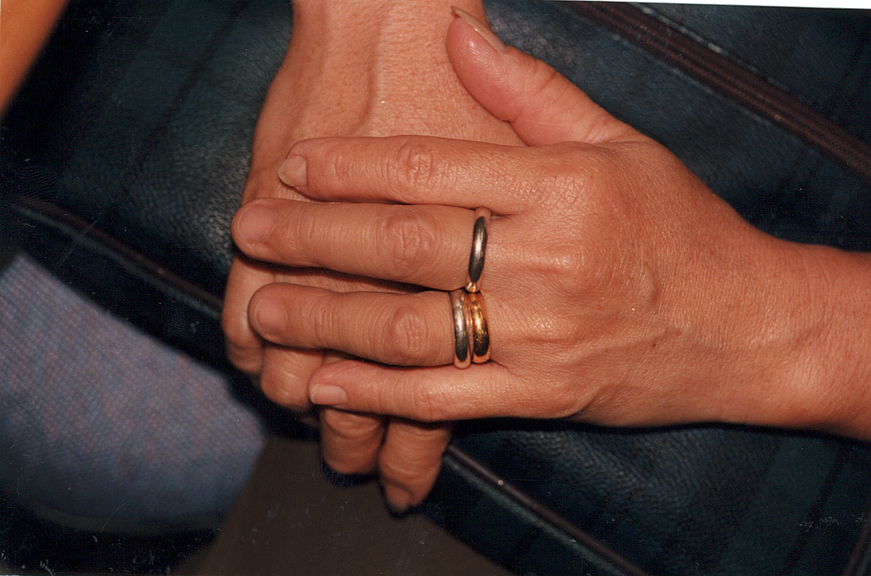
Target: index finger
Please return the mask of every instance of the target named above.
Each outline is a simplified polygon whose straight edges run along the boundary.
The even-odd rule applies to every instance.
[[[397,136],[384,138],[328,138],[308,140],[295,144],[280,170],[281,179],[311,199],[338,201],[384,201],[411,204],[440,204],[472,209],[484,206],[501,215],[515,214],[527,207],[536,185],[536,161],[543,157],[529,148],[431,137]]]

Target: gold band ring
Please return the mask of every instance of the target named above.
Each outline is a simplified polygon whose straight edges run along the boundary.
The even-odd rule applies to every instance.
[[[468,328],[469,324],[467,316],[467,308],[464,296],[466,290],[460,289],[450,291],[450,297],[453,323],[455,340],[454,359],[454,365],[458,368],[464,369],[470,366],[471,362],[471,348],[469,338]]]
[[[474,293],[465,291],[464,298],[468,321],[467,330],[469,340],[471,356],[471,361],[475,363],[482,363],[487,362],[490,358],[490,341],[486,307],[482,293],[478,292]]]
[[[488,230],[491,216],[491,212],[486,208],[480,207],[475,210],[475,222],[473,232],[473,239],[471,252],[468,267],[467,279],[465,289],[469,292],[475,293],[481,290],[481,277],[484,266],[486,245],[488,238]]]

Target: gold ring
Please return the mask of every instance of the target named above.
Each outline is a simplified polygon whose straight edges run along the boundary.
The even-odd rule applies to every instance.
[[[484,266],[486,245],[488,238],[488,231],[491,213],[487,208],[480,207],[475,210],[475,222],[473,230],[473,239],[471,252],[468,267],[467,279],[465,287],[466,291],[474,293],[480,291],[481,285],[481,277]]]
[[[480,292],[472,292],[464,291],[464,298],[467,317],[467,330],[471,355],[471,361],[474,363],[482,363],[487,362],[490,358],[490,341],[486,308],[483,296]]]
[[[469,339],[468,327],[467,308],[464,296],[465,292],[462,288],[450,292],[450,297],[453,323],[455,340],[454,359],[454,365],[458,368],[464,369],[470,366],[471,362],[471,348]]]

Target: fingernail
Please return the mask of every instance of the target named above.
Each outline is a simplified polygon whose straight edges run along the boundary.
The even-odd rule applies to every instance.
[[[272,231],[275,224],[275,213],[271,208],[257,205],[243,208],[238,225],[238,231],[243,238],[250,242],[257,242],[266,239]]]
[[[452,7],[453,12],[459,17],[465,21],[497,51],[504,54],[508,48],[492,31],[488,26],[470,14],[457,7]]]
[[[255,314],[258,329],[263,335],[278,334],[285,330],[287,323],[287,312],[280,302],[270,299],[263,299],[257,306]]]
[[[282,181],[289,186],[296,187],[301,187],[307,185],[307,167],[305,158],[297,155],[288,158],[283,162],[279,170],[279,176]]]
[[[329,406],[342,405],[347,402],[347,395],[344,389],[337,386],[322,384],[313,387],[310,393],[310,398],[313,404]]]
[[[405,515],[410,507],[411,497],[410,493],[403,489],[385,485],[384,490],[385,502],[387,507],[391,513],[397,516]]]

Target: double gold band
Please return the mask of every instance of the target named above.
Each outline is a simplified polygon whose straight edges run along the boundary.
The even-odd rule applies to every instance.
[[[468,313],[468,329],[471,358],[472,363],[482,363],[487,362],[490,358],[490,341],[486,307],[482,293],[478,292],[474,293],[466,291],[464,299]]]
[[[471,348],[469,338],[467,315],[467,311],[464,296],[465,291],[461,288],[450,292],[452,316],[455,337],[454,364],[457,368],[463,369],[468,367],[471,363]]]
[[[486,208],[475,209],[475,219],[472,245],[465,287],[450,292],[450,298],[455,339],[454,364],[457,368],[466,368],[473,363],[484,363],[490,359],[490,343],[487,313],[483,295],[480,291],[491,212]]]
[[[450,292],[452,315],[455,336],[454,365],[461,369],[469,367],[471,363],[484,363],[490,359],[490,340],[486,308],[482,294],[469,292],[464,289],[458,289]]]

